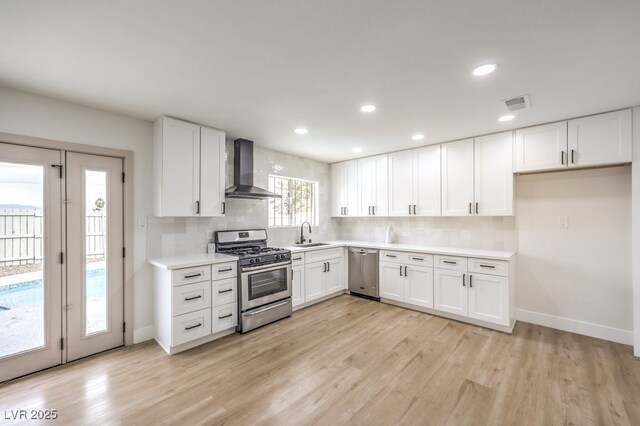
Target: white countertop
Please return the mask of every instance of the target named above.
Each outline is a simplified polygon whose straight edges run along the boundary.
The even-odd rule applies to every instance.
[[[444,255],[471,257],[475,257],[498,260],[508,260],[515,256],[516,252],[474,249],[468,248],[457,248],[407,244],[398,244],[394,243],[390,244],[385,243],[358,241],[341,241],[326,241],[327,245],[312,247],[302,247],[290,246],[284,247],[294,252],[303,252],[317,250],[328,249],[334,247],[342,247],[351,246],[386,250],[403,251]]]
[[[167,270],[186,268],[196,266],[211,264],[215,264],[233,261],[237,261],[239,257],[216,253],[209,254],[199,254],[179,256],[161,258],[149,259],[148,262],[157,267]]]

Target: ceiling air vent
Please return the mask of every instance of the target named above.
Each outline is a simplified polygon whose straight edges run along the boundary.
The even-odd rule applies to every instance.
[[[504,100],[506,106],[509,111],[514,111],[529,108],[530,106],[529,95],[523,95],[517,97],[511,98]]]

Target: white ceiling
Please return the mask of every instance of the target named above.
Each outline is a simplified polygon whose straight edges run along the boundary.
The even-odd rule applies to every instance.
[[[33,92],[152,120],[166,114],[225,129],[230,137],[252,138],[258,145],[326,161],[333,161],[417,146],[640,104],[640,0],[438,0],[186,0],[48,1],[20,0],[0,3],[0,85]],[[499,124],[495,118],[506,112],[500,99],[530,93],[533,108],[518,113],[515,121]],[[493,60],[500,65],[496,72],[483,78],[471,77],[473,67]],[[379,110],[367,116],[358,110],[363,103],[375,103]],[[423,141],[413,142],[410,135],[417,132],[427,135]],[[308,127],[309,133],[303,136],[293,133],[295,127]],[[355,146],[363,147],[362,155],[351,153]]]

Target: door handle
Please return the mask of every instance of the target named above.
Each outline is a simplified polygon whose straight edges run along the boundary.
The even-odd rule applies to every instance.
[[[404,274],[405,277],[408,276],[407,272],[407,268],[409,267],[405,266],[404,269],[405,267]]]
[[[202,326],[201,322],[200,324],[199,322],[198,324],[193,326],[187,327],[185,327],[185,330],[191,330]]]
[[[575,164],[575,153],[576,151],[572,149],[571,152],[571,163],[574,164]]]
[[[561,165],[565,165],[564,164],[565,151],[563,149],[561,152]]]
[[[469,206],[469,214],[472,214],[472,204],[470,201]]]
[[[223,215],[226,214],[226,202],[222,202],[222,213]]]
[[[473,287],[472,276],[473,275],[469,275],[469,287],[471,288]]]
[[[219,274],[220,273],[225,272],[229,272],[233,270],[233,268],[229,267],[231,268],[222,269],[218,269]]]
[[[413,214],[416,215],[416,206],[414,203],[413,208]]]
[[[448,264],[456,265],[457,263],[458,262],[454,261],[443,260],[443,263]]]
[[[184,278],[187,279],[194,278],[202,276],[202,273],[197,273],[199,274],[185,275]]]
[[[285,301],[275,304],[266,307],[255,311],[244,313],[242,314],[246,316],[251,316],[259,314],[281,306],[283,306],[291,303],[291,299],[286,299]]]
[[[217,292],[220,294],[228,293],[233,291],[233,289],[228,289],[219,291]]]
[[[372,209],[373,215],[376,215],[375,208],[377,206],[372,206]]]
[[[481,264],[478,266],[485,268],[495,269],[495,266],[493,265],[489,265]]]
[[[327,264],[325,261],[323,264],[323,272],[327,272]]]
[[[200,201],[196,201],[196,214],[200,214]]]
[[[369,206],[368,211],[369,215],[371,215],[372,214],[371,207],[372,206]]]
[[[462,279],[462,285],[465,286],[466,286],[465,279],[466,281],[466,274],[463,274]]]
[[[409,212],[410,216],[412,213],[411,208],[412,210],[412,206],[410,203],[409,208]]]
[[[219,315],[218,319],[223,319],[228,318],[233,316],[233,314],[231,313],[220,317]]]
[[[475,204],[475,213],[478,214],[479,214],[479,204],[477,201]]]
[[[402,266],[399,266],[399,267],[400,276],[404,276],[402,274]]]
[[[198,299],[202,297],[203,296],[200,295],[192,297],[188,298],[183,299],[186,301],[190,301]]]

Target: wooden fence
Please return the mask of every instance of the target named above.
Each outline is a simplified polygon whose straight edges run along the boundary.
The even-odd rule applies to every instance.
[[[0,209],[0,266],[8,266],[41,263],[43,258],[43,214],[41,209]],[[86,217],[86,239],[85,244],[86,256],[91,259],[104,258],[105,248],[105,218],[102,212],[90,211]]]

